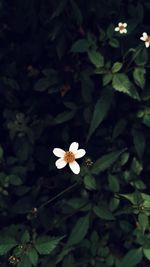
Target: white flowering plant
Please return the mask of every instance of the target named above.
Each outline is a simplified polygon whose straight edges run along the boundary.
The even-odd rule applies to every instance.
[[[127,267],[150,267],[150,243],[149,239],[150,219],[150,205],[149,178],[150,166],[149,162],[150,154],[150,78],[150,28],[149,21],[150,1],[94,0],[32,0],[18,1],[0,0],[0,120],[1,124],[0,137],[0,267]]]

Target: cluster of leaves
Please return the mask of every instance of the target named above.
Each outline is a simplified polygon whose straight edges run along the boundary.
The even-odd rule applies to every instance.
[[[148,0],[143,1],[103,0],[33,0],[17,1],[1,0],[0,5],[0,120],[1,124],[0,141],[0,265],[4,267],[10,266],[25,267],[81,267],[119,267],[150,266],[150,227],[149,220],[150,214],[149,175],[150,167],[149,163],[150,151],[150,108],[149,51],[140,40],[141,33],[145,31],[150,33],[149,19],[150,5]],[[69,169],[56,170],[55,165],[55,158],[52,152],[54,147],[68,148],[69,144],[74,141],[79,142],[80,146],[86,149],[87,154],[81,165],[81,173],[77,175],[72,174]],[[121,35],[113,30],[119,21],[128,23],[127,34]]]

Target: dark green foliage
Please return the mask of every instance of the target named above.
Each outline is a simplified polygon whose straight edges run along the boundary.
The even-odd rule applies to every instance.
[[[145,31],[150,35],[149,15],[150,9],[150,1],[96,0],[30,0],[20,1],[0,0],[0,138],[0,266],[37,267],[148,267],[150,263],[150,222],[150,182],[149,178],[150,168],[150,69],[149,49],[140,38]],[[79,143],[80,147],[86,150],[85,158],[79,159],[81,170],[80,175],[74,175],[67,166],[63,170],[58,170],[55,165],[55,158],[52,152],[54,148],[68,149],[69,145],[74,141]],[[119,22],[127,22],[127,34],[121,34],[115,30]]]

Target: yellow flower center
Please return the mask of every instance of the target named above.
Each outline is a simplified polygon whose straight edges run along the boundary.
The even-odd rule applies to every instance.
[[[64,156],[64,160],[68,163],[70,163],[74,161],[75,159],[75,155],[70,151],[66,151]]]
[[[121,31],[125,29],[126,28],[122,25],[120,26],[119,27],[120,32]]]
[[[150,43],[150,36],[148,36],[145,41]]]

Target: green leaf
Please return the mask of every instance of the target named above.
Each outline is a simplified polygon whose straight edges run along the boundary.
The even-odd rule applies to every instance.
[[[133,132],[133,138],[135,149],[139,157],[142,158],[143,154],[144,154],[146,142],[145,141],[145,137],[144,135],[141,131],[135,130]]]
[[[131,170],[136,174],[139,175],[143,169],[143,167],[142,163],[135,158],[133,158],[131,166]]]
[[[3,255],[10,251],[13,247],[17,246],[17,244],[16,240],[10,237],[6,237],[8,236],[4,237],[0,237],[0,255]]]
[[[104,119],[108,112],[110,108],[112,101],[113,95],[112,91],[108,89],[109,90],[105,89],[107,90],[103,90],[101,97],[97,102],[95,106],[91,122],[89,132],[87,137],[87,141],[88,140],[98,127]]]
[[[120,203],[120,199],[119,199],[115,197],[114,197],[110,200],[109,207],[110,211],[112,211],[112,212],[116,210],[118,207]]]
[[[94,206],[93,210],[96,215],[100,218],[106,220],[114,220],[115,218],[111,211],[109,210],[107,206],[103,204],[99,204],[99,206]]]
[[[30,241],[30,235],[28,231],[26,230],[25,230],[21,238],[21,242],[24,243],[26,243]]]
[[[73,110],[71,111],[65,111],[59,114],[55,117],[55,122],[53,123],[57,124],[60,124],[66,122],[70,120],[74,117],[75,113],[75,111]]]
[[[139,66],[143,66],[147,63],[148,59],[148,54],[147,49],[143,48],[141,50],[141,46],[139,49],[138,47],[138,51],[137,49],[133,55],[134,60],[137,65]]]
[[[17,265],[17,267],[32,267],[32,265],[28,256],[27,254],[25,257],[24,255],[21,259],[21,260]]]
[[[85,188],[87,188],[89,190],[95,190],[96,188],[96,182],[94,177],[90,175],[86,175],[84,178],[84,182]]]
[[[83,240],[87,233],[89,228],[89,214],[85,215],[87,216],[82,217],[79,219],[78,220],[74,226],[72,230],[66,245],[66,247],[70,247],[78,244]]]
[[[114,25],[112,24],[110,24],[109,27],[108,27],[106,32],[107,36],[109,39],[112,38],[112,37],[114,33]]]
[[[29,251],[28,256],[29,258],[31,263],[33,264],[31,265],[37,266],[38,260],[38,255],[37,251],[33,248]]]
[[[105,155],[98,159],[94,164],[92,168],[91,173],[95,174],[99,174],[101,172],[107,170],[110,166],[111,168],[112,163],[113,165],[119,157],[125,150],[124,148],[123,150],[112,152]]]
[[[14,174],[7,176],[6,177],[6,178],[10,184],[17,186],[22,184],[22,181],[20,177],[16,175],[12,175]]]
[[[126,120],[121,118],[116,124],[113,131],[112,138],[113,139],[117,138],[119,136],[123,133],[124,133],[127,123],[127,121]]]
[[[112,37],[109,41],[110,46],[115,47],[113,48],[118,48],[120,45],[119,41],[117,39],[113,38]]]
[[[81,39],[77,41],[72,45],[72,46],[70,51],[76,53],[80,53],[87,52],[89,48],[89,42],[85,39]]]
[[[135,67],[133,74],[134,80],[137,85],[143,89],[145,85],[145,76],[146,70],[144,68],[138,67],[136,69]]]
[[[144,255],[146,258],[147,259],[150,261],[150,248],[143,248],[143,251]]]
[[[120,194],[118,195],[122,196],[128,200],[134,205],[140,205],[143,201],[144,197],[143,199],[142,193],[141,195],[137,190],[137,192],[126,194]]]
[[[142,228],[143,234],[149,225],[149,223],[148,216],[146,214],[142,213],[141,212],[138,216],[138,220],[141,228]]]
[[[0,146],[0,160],[4,159],[3,158],[3,149],[1,145]]]
[[[108,179],[109,185],[109,189],[113,192],[118,192],[120,188],[119,183],[119,182],[116,176],[112,175],[109,175]]]
[[[68,256],[64,258],[63,262],[62,267],[75,267],[75,263],[76,265],[75,260],[75,259],[71,253],[69,256],[68,254]]]
[[[112,77],[112,73],[106,73],[108,74],[104,74],[103,77],[103,86],[105,86],[111,82],[113,75]]]
[[[45,91],[52,85],[49,79],[45,78],[42,78],[40,79],[36,82],[34,86],[34,90],[37,91],[41,92]]]
[[[56,247],[62,239],[63,237],[56,238],[47,236],[40,236],[42,237],[38,237],[34,244],[34,248],[35,247],[39,254],[44,255],[50,254]]]
[[[51,19],[53,19],[57,17],[63,12],[68,1],[69,0],[63,0],[58,3],[60,4],[58,4],[56,9],[52,15]]]
[[[116,73],[119,72],[123,65],[121,62],[115,62],[112,67],[112,73]]]
[[[73,10],[73,14],[72,15],[75,19],[78,26],[79,24],[79,27],[82,23],[82,16],[81,11],[79,7],[75,1],[74,0],[70,0],[71,5]]]
[[[143,256],[142,249],[143,248],[138,248],[140,249],[132,249],[125,255],[121,261],[121,264],[120,262],[119,267],[132,267],[137,266],[137,263],[138,265],[141,261]]]
[[[90,60],[97,68],[105,66],[104,65],[104,57],[101,55],[102,54],[94,50],[90,50],[89,49],[88,54]]]
[[[135,99],[139,100],[140,98],[138,92],[136,90],[135,86],[131,82],[126,74],[121,73],[117,73],[113,75],[112,85],[114,89],[120,92],[122,92],[128,95],[134,99]]]

